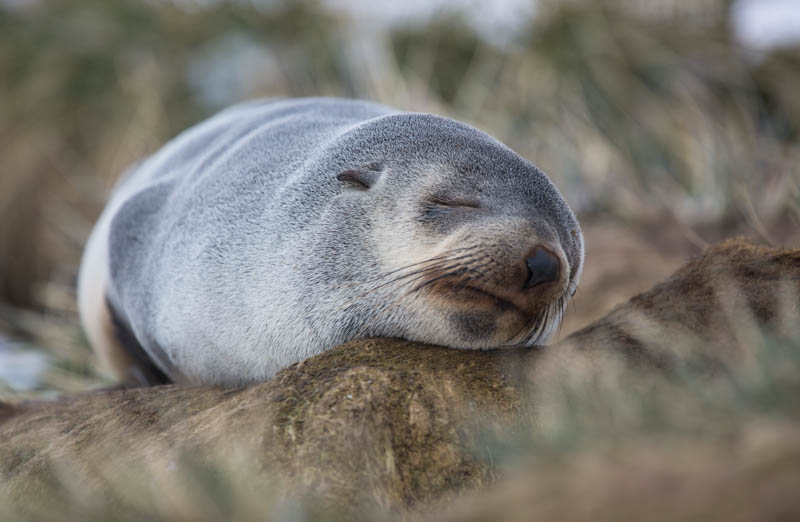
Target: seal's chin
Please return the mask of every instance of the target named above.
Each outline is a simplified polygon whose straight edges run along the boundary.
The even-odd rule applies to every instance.
[[[544,311],[528,317],[521,322],[522,327],[516,325],[500,336],[507,339],[501,346],[514,347],[528,347],[546,344],[556,333],[560,327],[563,316],[564,308],[556,302]]]

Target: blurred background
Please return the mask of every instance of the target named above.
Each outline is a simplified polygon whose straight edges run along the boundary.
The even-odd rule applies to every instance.
[[[800,2],[789,0],[502,0],[406,0],[402,2],[251,0],[0,0],[0,401],[80,390],[106,385],[76,321],[75,280],[83,244],[117,176],[132,162],[154,151],[175,134],[234,102],[254,97],[343,96],[375,100],[406,110],[433,112],[463,120],[497,137],[548,173],[581,219],[587,239],[587,264],[583,283],[561,336],[661,278],[712,241],[743,233],[774,245],[800,245],[800,95]]]

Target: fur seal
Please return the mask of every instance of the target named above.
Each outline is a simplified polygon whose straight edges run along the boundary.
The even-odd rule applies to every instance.
[[[115,374],[149,384],[165,382],[235,386],[266,380],[280,369],[352,339],[390,337],[466,349],[535,345],[546,342],[557,329],[567,302],[578,286],[583,264],[583,237],[576,218],[552,182],[532,164],[486,134],[460,122],[430,114],[402,112],[376,103],[341,99],[311,98],[247,102],[231,107],[177,136],[159,151],[130,169],[118,184],[87,243],[79,278],[79,308],[88,339],[103,361]]]

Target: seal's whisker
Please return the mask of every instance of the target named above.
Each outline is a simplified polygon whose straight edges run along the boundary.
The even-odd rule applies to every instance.
[[[457,263],[456,265],[448,265],[432,267],[418,270],[408,275],[418,275],[410,280],[403,281],[403,284],[409,285],[428,276],[428,272],[433,269],[437,269],[444,272],[453,271],[452,269],[458,267]],[[372,312],[380,314],[395,307],[399,306],[400,291],[396,297],[389,297],[389,301],[382,303],[380,309],[372,309]],[[364,335],[366,330],[369,325],[365,322],[359,331],[358,336],[361,337]],[[350,306],[354,306],[358,303],[351,303]],[[413,292],[409,292],[404,295],[408,295]]]
[[[537,344],[542,341],[543,336],[546,332],[548,326],[551,322],[551,318],[553,310],[551,303],[550,305],[546,306],[540,324],[536,325],[538,326],[534,336],[532,331],[532,333],[527,340],[528,343],[533,344]]]
[[[486,274],[483,272],[479,272],[479,270],[491,264],[493,260],[491,260],[475,267],[469,267],[469,276],[463,276],[454,284],[454,289],[458,289],[463,286],[467,283],[471,281],[482,282],[487,280]]]
[[[455,258],[451,258],[433,263],[430,266],[416,270],[398,277],[394,281],[406,278],[418,274],[431,272],[437,270],[448,270],[457,267],[469,267],[471,263],[479,262],[489,256],[486,255],[475,256],[473,253],[468,255],[460,256]]]
[[[410,273],[401,275],[389,281],[383,283],[375,288],[378,288],[414,275],[423,271],[433,270],[443,264],[447,263],[451,263],[454,261],[463,260],[469,258],[472,254],[467,254],[453,258],[447,258],[438,260],[434,263],[430,263],[430,265],[426,267],[412,271]],[[396,270],[373,280],[376,282],[396,271]],[[414,265],[418,265],[422,263],[417,263]],[[477,258],[473,260],[481,259],[482,258]],[[428,263],[431,261],[425,261]]]
[[[339,310],[355,305],[357,301],[382,288],[393,283],[399,282],[403,285],[407,285],[425,277],[432,272],[451,270],[453,267],[459,265],[448,264],[453,260],[449,259],[445,259],[432,263],[428,266],[420,268],[392,279],[384,282],[357,295],[347,301]],[[485,255],[481,257],[477,257],[472,261],[482,259]],[[469,257],[467,256],[458,256],[461,257]]]
[[[359,299],[379,289],[391,284],[417,275],[422,274],[439,269],[449,261],[445,259],[430,264],[429,266],[423,267],[397,277],[388,281],[384,281],[378,285],[368,289],[364,292],[354,297],[354,299]],[[376,281],[380,281],[379,277]]]
[[[515,345],[514,340],[520,336],[524,332],[528,330],[535,319],[535,316],[532,316],[526,320],[523,324],[515,333],[510,336],[506,342],[506,344],[511,346]]]
[[[544,334],[546,333],[548,327],[552,321],[552,317],[554,313],[554,308],[552,302],[546,309],[543,322],[540,329],[537,333],[535,344],[540,343],[543,339]]]
[[[401,267],[392,270],[378,276],[373,280],[378,280],[403,270],[416,266],[428,263],[435,260],[446,259],[455,260],[470,256],[467,254],[454,258],[449,258],[449,256],[456,252],[467,250],[474,250],[478,247],[472,246],[470,247],[463,247],[447,251],[444,253],[437,256]]]
[[[468,283],[473,282],[479,283],[486,280],[485,274],[478,271],[488,263],[486,263],[477,267],[471,267],[463,272],[460,277],[456,280],[452,286],[454,292],[466,287]]]
[[[411,289],[408,293],[414,293],[426,287],[434,284],[443,279],[450,277],[459,275],[463,276],[472,273],[479,274],[478,270],[488,265],[489,262],[473,267],[462,265],[458,266],[458,265],[442,270],[444,272],[431,279],[422,283]],[[456,285],[460,282],[459,280]]]
[[[353,282],[343,286],[349,288],[366,284],[381,282],[384,279],[396,273],[416,266],[429,264],[431,268],[440,263],[470,258],[471,254],[466,254],[458,256],[454,258],[449,257],[453,253],[465,250],[475,250],[477,247],[461,247],[463,248],[453,249],[442,254],[417,262],[401,267],[392,270],[362,282]],[[418,272],[415,270],[406,274],[399,275],[396,279],[386,282],[387,284],[413,275]],[[355,297],[363,297],[363,295]]]
[[[558,305],[557,309],[559,314],[561,315],[561,319],[559,321],[557,330],[556,334],[556,338],[560,338],[563,327],[563,317],[564,311],[568,303],[568,301],[565,295],[562,295],[558,300]]]
[[[458,265],[463,265],[463,263],[452,263],[455,261],[463,260],[472,256],[466,255],[464,256],[460,256],[456,258],[451,258],[440,260],[427,266],[420,268],[406,274],[401,275],[389,281],[383,283],[375,288],[379,288],[387,284],[399,281],[418,274],[425,273]],[[470,262],[481,259],[481,257],[477,257],[467,261]]]
[[[538,313],[531,316],[516,333],[509,338],[508,344],[513,345],[525,345],[528,341],[529,337],[539,329],[542,321],[542,313]],[[515,343],[513,341],[518,338],[520,338],[519,342]]]
[[[575,298],[581,287],[577,286],[576,285],[574,292],[567,298],[568,302],[568,304],[571,303],[573,307],[573,313],[577,313],[577,310]]]
[[[463,266],[459,263],[450,263],[446,264],[441,264],[433,270],[424,271],[419,273],[419,277],[415,277],[402,282],[404,286],[408,286],[415,282],[427,277],[434,278],[441,274],[455,270],[463,269]],[[397,290],[403,289],[401,288]]]
[[[536,345],[544,340],[543,337],[547,331],[550,325],[554,321],[558,321],[556,328],[556,335],[559,335],[563,323],[559,320],[562,313],[564,303],[563,296],[561,296],[548,305],[546,316],[541,330],[538,334],[536,341]]]
[[[382,313],[393,308],[396,308],[400,303],[399,299],[395,298],[390,301],[383,303],[378,313]],[[421,271],[414,272],[419,276],[402,282],[406,285],[409,285],[423,278],[429,274],[425,273],[421,273]],[[451,265],[453,266],[436,267],[445,272],[457,267],[459,265]],[[409,296],[413,297],[418,294],[411,291],[402,294],[404,298]],[[476,260],[481,259],[488,256],[475,257]],[[486,263],[473,268],[480,268],[486,265]],[[479,277],[484,274],[476,273]]]
[[[413,293],[417,292],[423,288],[433,285],[439,281],[446,278],[450,277],[454,275],[459,275],[465,273],[467,270],[463,268],[457,268],[453,270],[448,271],[421,283],[410,290],[408,293]]]

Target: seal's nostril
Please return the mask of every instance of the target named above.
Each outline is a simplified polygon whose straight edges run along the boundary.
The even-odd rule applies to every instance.
[[[525,289],[534,287],[540,284],[552,282],[558,280],[560,269],[560,262],[557,256],[543,248],[537,247],[526,261],[526,265],[528,269],[528,277],[524,285]]]

